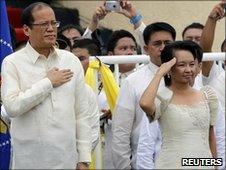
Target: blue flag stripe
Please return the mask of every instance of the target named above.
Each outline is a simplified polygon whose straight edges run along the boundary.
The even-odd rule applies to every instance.
[[[1,21],[0,28],[0,67],[2,64],[2,62],[5,57],[13,52],[12,46],[11,43],[11,38],[10,34],[9,23],[7,15],[6,5],[5,0],[0,0],[0,23]],[[0,170],[5,169],[9,169],[10,164],[11,146],[10,134],[8,130],[7,131],[6,133],[0,133]]]
[[[6,4],[5,5],[5,0],[0,0],[0,9],[1,17],[0,34],[0,63],[1,65],[4,58],[4,57],[12,53],[13,52],[10,34],[9,23],[7,15]]]

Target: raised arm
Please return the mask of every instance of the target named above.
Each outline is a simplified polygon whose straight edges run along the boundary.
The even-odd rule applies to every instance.
[[[134,26],[134,29],[137,29],[142,23],[141,16],[137,11],[135,7],[134,7],[130,1],[126,0],[120,0],[120,4],[122,8],[123,9],[119,12],[118,13],[122,14],[126,17],[130,19],[130,20]]]
[[[145,45],[143,37],[143,32],[146,27],[146,25],[142,22],[142,18],[141,14],[137,12],[136,8],[132,4],[130,1],[126,0],[121,0],[120,2],[122,9],[119,13],[118,11],[118,13],[123,15],[129,19],[132,25],[133,23],[134,29],[139,39],[138,43],[140,46],[142,50],[142,54],[145,54],[144,45]]]
[[[89,27],[89,28],[92,32],[96,30],[98,26],[100,20],[104,19],[104,17],[110,12],[106,11],[106,10],[104,6],[104,5],[97,7],[93,14],[93,15],[88,27]]]
[[[214,39],[215,30],[217,21],[225,17],[224,6],[226,4],[226,0],[222,1],[213,8],[208,17],[204,28],[202,34],[200,44],[203,49],[204,52],[210,52],[212,51],[212,47]],[[208,77],[213,64],[213,61],[207,61],[203,62],[202,70],[202,74],[207,77]]]
[[[171,68],[176,62],[176,58],[174,58],[168,62],[162,64],[160,67],[152,80],[142,95],[139,103],[140,105],[140,106],[147,115],[149,117],[152,119],[154,119],[155,115],[156,107],[154,102],[156,97],[158,88],[161,80],[164,75],[165,75],[169,72]]]
[[[98,27],[99,21],[105,18],[105,16],[110,12],[106,11],[106,10],[104,6],[105,5],[100,5],[102,6],[97,7],[93,14],[90,22],[82,37],[85,38],[90,38],[91,40],[92,36],[91,37],[92,32],[94,32]]]

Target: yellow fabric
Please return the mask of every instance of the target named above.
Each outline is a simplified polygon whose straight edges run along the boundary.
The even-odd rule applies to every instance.
[[[96,157],[94,151],[91,156],[91,160],[92,159],[90,166],[89,164],[89,169],[92,170],[96,169],[95,168]]]
[[[115,79],[111,71],[105,64],[100,62],[101,61],[91,61],[87,70],[85,78],[86,78],[86,83],[91,86],[95,91],[96,88],[94,71],[95,69],[99,71],[101,75],[101,80],[103,84],[103,86],[107,99],[111,112],[113,113],[113,109],[114,109],[119,91],[119,87],[115,80]]]
[[[0,119],[0,133],[2,133],[6,134],[7,132],[7,126],[1,118]]]
[[[86,72],[85,79],[86,83],[95,91],[96,87],[95,80],[95,76],[94,72],[95,70],[99,70],[99,61],[91,61],[89,64],[89,66]]]
[[[116,104],[117,97],[119,92],[119,87],[115,80],[115,79],[111,71],[105,64],[100,62],[101,61],[94,60],[96,61],[91,61],[89,64],[89,66],[86,72],[85,79],[87,84],[92,87],[93,90],[96,90],[97,88],[95,77],[95,71],[96,69],[99,73],[100,71],[101,79],[103,86],[111,112],[113,113],[113,110]],[[95,169],[96,157],[95,153],[92,153],[92,161],[89,167],[89,169]]]
[[[102,64],[100,68],[101,78],[102,84],[103,82],[103,86],[107,99],[111,112],[113,113],[114,108],[116,104],[117,97],[119,92],[119,87],[115,80],[115,79],[110,69],[104,64]]]

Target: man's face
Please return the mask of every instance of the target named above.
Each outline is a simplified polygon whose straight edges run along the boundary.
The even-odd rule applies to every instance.
[[[72,47],[74,43],[74,42],[76,39],[80,39],[82,36],[77,29],[73,28],[69,28],[71,29],[68,29],[62,32],[63,35],[70,40],[71,44]]]
[[[162,50],[164,49],[165,45],[170,43],[174,41],[172,36],[170,32],[163,31],[159,31],[154,33],[150,36],[148,44],[144,46],[144,48],[147,54],[150,56],[151,62],[158,66],[162,65],[161,64],[161,58],[160,58]]]
[[[200,42],[200,41],[203,29],[202,31],[202,29],[194,28],[189,28],[189,30],[188,28],[184,34],[183,40],[190,40],[197,43],[198,45]]]
[[[57,28],[55,23],[56,21],[55,15],[52,9],[48,7],[43,7],[39,9],[34,9],[32,13],[34,20],[33,24],[29,27],[28,26],[24,26],[24,31],[27,36],[29,36],[29,40],[31,44],[34,48],[41,49],[49,48],[56,44]]]
[[[90,55],[88,50],[84,48],[74,48],[72,51],[72,52],[80,61],[83,67],[85,74],[87,70],[89,65],[89,57]]]
[[[114,49],[113,53],[108,53],[111,55],[136,55],[137,53],[136,45],[133,39],[128,37],[124,37],[124,38],[119,39]],[[126,63],[124,64],[119,64],[119,71],[120,73],[124,73],[132,70],[135,68],[135,64],[133,63]]]

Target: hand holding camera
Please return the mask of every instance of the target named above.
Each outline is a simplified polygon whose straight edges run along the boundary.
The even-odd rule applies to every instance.
[[[107,11],[120,12],[122,9],[120,3],[120,1],[114,0],[107,0],[105,3],[105,8]]]
[[[130,19],[138,14],[137,13],[137,12],[135,8],[134,8],[129,0],[118,0],[113,1],[106,1],[105,3],[105,7],[107,11],[113,11],[123,15]]]
[[[226,4],[226,0],[222,0],[220,3],[215,6],[214,7],[209,15],[209,19],[210,18],[216,21],[222,19],[224,16],[225,18],[225,10]]]

